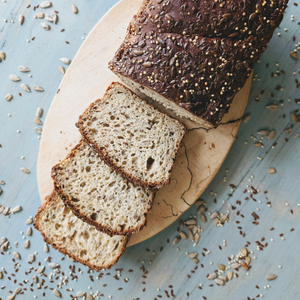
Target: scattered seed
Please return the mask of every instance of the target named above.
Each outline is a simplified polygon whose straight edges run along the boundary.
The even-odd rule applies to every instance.
[[[41,25],[43,29],[47,31],[51,29],[50,25],[47,24],[43,22],[41,22]]]
[[[292,122],[297,122],[297,118],[295,114],[296,113],[291,113],[290,116]]]
[[[65,73],[65,68],[63,66],[59,66],[58,68],[60,73],[64,75]]]
[[[49,263],[49,265],[48,265],[50,269],[60,268],[60,265],[56,263]]]
[[[251,259],[248,255],[245,259],[246,264],[249,265],[251,261]]]
[[[173,240],[172,244],[174,245],[178,243],[180,241],[181,237],[180,236],[176,236]]]
[[[276,169],[272,168],[269,168],[268,171],[269,174],[275,174],[276,173]]]
[[[34,120],[34,124],[35,123],[39,125],[42,125],[42,121],[38,118],[35,118]]]
[[[27,169],[22,167],[21,170],[23,172],[29,174],[31,172]]]
[[[0,270],[0,279],[4,278],[3,277],[3,274]]]
[[[5,299],[8,300],[14,300],[15,296],[14,294],[10,295]]]
[[[261,130],[256,133],[263,136],[268,136],[269,134],[269,130]]]
[[[217,264],[217,266],[220,270],[224,271],[226,267],[224,266],[226,265],[221,264]]]
[[[6,56],[4,52],[0,51],[0,58],[3,60],[5,60]]]
[[[241,251],[242,254],[245,258],[248,254],[248,252],[247,248],[242,248]]]
[[[32,280],[34,284],[35,283],[38,283],[38,277],[37,276],[33,276]]]
[[[194,236],[194,243],[197,244],[199,242],[200,236],[197,232]]]
[[[216,278],[217,278],[218,274],[217,276],[217,273],[213,273],[208,276],[208,280],[212,280]]]
[[[266,108],[270,110],[277,110],[278,108],[279,107],[275,104],[269,104],[271,105],[267,105]]]
[[[47,20],[49,22],[53,22],[53,18],[49,15],[46,14],[45,16],[45,20]]]
[[[7,101],[10,101],[13,97],[11,94],[7,94],[5,97],[6,102]]]
[[[0,180],[0,185],[4,185],[6,183],[2,180]]]
[[[198,254],[196,253],[191,253],[187,256],[192,259],[196,258]]]
[[[43,111],[43,109],[41,108],[37,108],[36,115],[38,118],[42,117]]]
[[[1,247],[2,252],[3,251],[6,251],[9,244],[9,243],[7,240]]]
[[[45,243],[44,246],[44,252],[49,252],[49,247],[47,243]]]
[[[28,260],[31,264],[35,259],[35,255],[33,254],[29,254]],[[34,277],[35,277],[35,276],[34,275]]]
[[[231,267],[232,269],[236,269],[240,267],[240,263],[234,263],[230,265],[232,266]]]
[[[220,275],[219,278],[225,282],[228,282],[228,277],[225,275]]]
[[[202,222],[206,223],[207,222],[207,218],[206,217],[202,212],[201,217]]]
[[[180,232],[179,234],[182,239],[187,239],[187,234],[184,232]]]
[[[52,17],[54,25],[55,24],[57,24],[58,20],[58,15],[57,14],[53,14]]]
[[[200,199],[201,200],[197,200],[195,204],[197,206],[199,206],[203,204],[204,202],[204,201]]]
[[[27,72],[31,71],[27,68],[23,66],[19,66],[18,70],[19,68],[19,71],[23,72]]]
[[[296,52],[292,51],[291,50],[290,55],[291,57],[297,59],[298,59],[298,54]]]
[[[45,1],[43,2],[38,6],[41,8],[48,8],[52,6],[52,3],[49,1]]]
[[[19,19],[18,17],[19,23],[21,25],[23,25],[25,19],[23,15],[19,15]]]
[[[10,208],[8,207],[6,207],[2,212],[3,215],[7,215],[9,211]]]
[[[17,206],[13,208],[12,211],[14,213],[18,212],[22,210],[21,206]]]
[[[85,292],[79,291],[81,292],[77,292],[76,296],[79,297],[83,297],[87,294]]]
[[[214,225],[217,226],[219,224],[220,220],[219,218],[215,218],[214,221]]]
[[[59,292],[56,288],[55,290],[54,288],[53,293],[56,297],[61,298],[61,295],[60,290]]]
[[[78,13],[78,9],[76,5],[72,4],[71,8],[73,13],[76,14]]]
[[[295,138],[300,138],[300,133],[296,133],[294,137]]]
[[[14,292],[14,295],[16,295],[20,293],[21,292],[21,288],[16,288]]]
[[[25,91],[27,92],[31,92],[29,86],[23,83],[22,85],[21,83],[21,88]]]
[[[266,279],[269,281],[273,280],[277,278],[277,275],[271,274],[270,274],[266,276]]]
[[[42,134],[42,129],[37,127],[34,127],[34,131],[38,134]]]
[[[193,258],[195,259],[192,259],[193,263],[197,264],[199,261],[197,258]]]
[[[202,214],[204,212],[205,208],[204,206],[200,206],[198,210],[197,209],[197,214]]]
[[[13,256],[17,259],[20,260],[21,258],[19,253],[17,252],[13,252]]]
[[[61,61],[65,64],[69,65],[71,61],[69,60],[71,59],[65,58],[60,58]]]
[[[194,242],[195,240],[193,232],[190,230],[188,231],[188,235],[190,239],[190,240]]]
[[[258,147],[262,147],[264,145],[260,142],[256,142],[255,144],[254,142],[254,146]]]
[[[17,76],[15,75],[10,75],[9,78],[11,80],[15,82],[22,80]]]
[[[248,114],[244,116],[242,120],[243,120],[244,123],[247,123],[249,120],[251,116],[251,114]]]
[[[41,87],[36,85],[34,85],[33,89],[38,92],[42,92],[45,90]]]
[[[94,300],[94,298],[91,294],[87,294],[86,297],[88,300]]]
[[[27,249],[30,247],[30,241],[28,240],[26,240],[23,245],[24,248]]]
[[[35,13],[35,18],[43,19],[44,17],[44,13],[40,12],[39,11],[36,15]]]
[[[210,215],[210,219],[214,219],[219,217],[219,212],[215,212]]]
[[[230,271],[228,273],[228,278],[230,281],[233,277],[233,273],[234,272]]]
[[[26,225],[29,225],[33,223],[33,218],[31,217],[29,217],[26,222]]]
[[[183,223],[186,225],[196,225],[197,223],[196,219],[190,219],[185,222]]]
[[[45,266],[42,266],[38,268],[37,272],[38,274],[42,274],[44,272]]]
[[[267,139],[271,140],[272,139],[274,138],[276,133],[275,130],[272,130],[267,137]]]
[[[7,240],[7,238],[6,237],[2,237],[0,241],[0,246],[2,246]]]
[[[214,280],[217,285],[223,286],[225,283],[222,279],[217,278]]]
[[[245,264],[247,263],[243,261],[241,264],[242,268],[247,271],[249,268],[247,264]]]

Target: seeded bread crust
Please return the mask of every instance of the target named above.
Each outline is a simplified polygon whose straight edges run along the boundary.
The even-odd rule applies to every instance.
[[[91,109],[105,98],[108,94],[110,90],[116,88],[114,87],[120,86],[133,95],[137,97],[148,106],[152,108],[156,111],[165,115],[171,118],[170,116],[163,112],[161,112],[156,109],[151,105],[144,100],[140,98],[129,89],[123,85],[117,82],[113,82],[107,89],[102,99],[99,99],[92,103],[90,105],[85,111],[79,118],[78,122],[76,124],[83,138],[95,152],[99,155],[102,160],[114,170],[128,180],[134,183],[134,184],[148,188],[158,189],[163,186],[169,184],[171,175],[170,171],[169,177],[159,183],[155,182],[147,182],[132,175],[125,171],[121,167],[117,166],[105,151],[106,150],[101,150],[101,146],[100,146],[90,138],[85,129],[83,119],[86,113],[87,115]],[[181,124],[184,131],[180,142],[177,147],[175,157],[178,151],[182,144],[182,140],[184,139],[187,129],[181,121],[177,120],[176,121]],[[175,162],[175,158],[172,164],[171,171],[173,169]]]
[[[133,18],[129,25],[126,38],[109,64],[109,68],[129,87],[133,87],[172,110],[179,116],[188,118],[206,127],[216,127],[227,112],[234,97],[243,86],[250,75],[254,65],[264,51],[276,27],[280,25],[288,0],[277,0],[269,2],[262,0],[237,1],[189,0],[185,1],[175,0],[144,0],[139,12]]]
[[[150,190],[152,191],[152,195],[148,205],[147,209],[144,213],[145,220],[140,226],[136,226],[135,229],[130,230],[123,228],[120,230],[112,230],[111,228],[104,226],[91,218],[91,217],[83,213],[76,207],[72,201],[64,191],[65,190],[61,187],[61,183],[58,180],[57,175],[59,172],[59,170],[64,163],[66,161],[73,158],[75,155],[77,150],[82,147],[84,142],[80,141],[71,151],[64,160],[60,163],[54,166],[52,169],[51,175],[54,182],[54,188],[62,200],[72,211],[78,218],[87,223],[93,226],[98,230],[105,233],[110,236],[119,235],[126,235],[130,236],[133,233],[140,231],[147,223],[147,216],[151,210],[154,201],[155,195],[155,190]],[[95,151],[94,149],[94,153],[98,153]],[[99,155],[102,160],[101,156]]]
[[[33,225],[41,234],[45,242],[50,245],[61,253],[68,256],[78,262],[92,269],[99,271],[103,269],[110,269],[118,260],[124,251],[129,240],[129,237],[126,237],[122,247],[120,251],[118,256],[109,264],[107,264],[102,266],[98,266],[87,262],[87,261],[80,258],[75,255],[71,252],[68,252],[67,250],[57,246],[47,235],[40,226],[40,216],[45,209],[49,206],[54,199],[58,196],[56,191],[55,190],[50,194],[52,195],[47,196],[44,203],[40,206],[35,216]]]

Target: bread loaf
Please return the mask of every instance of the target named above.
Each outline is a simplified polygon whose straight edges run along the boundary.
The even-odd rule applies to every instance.
[[[105,162],[124,177],[141,186],[158,188],[168,183],[175,160],[176,155],[186,131],[185,126],[180,122],[157,110],[119,83],[113,83],[108,89],[106,93],[102,99],[92,103],[80,118],[77,125],[82,135],[87,142],[100,156]]]
[[[116,263],[123,252],[128,241],[128,237],[117,235],[111,237],[104,233],[97,231],[95,227],[91,226],[77,218],[68,207],[64,205],[57,192],[54,191],[48,198],[44,204],[40,207],[35,217],[34,225],[36,229],[40,231],[46,243],[50,244],[54,248],[92,269],[99,271],[104,268],[109,268]]]
[[[129,235],[140,230],[145,225],[147,215],[151,209],[155,193],[151,190],[133,184],[125,179],[108,166],[104,162],[85,142],[80,142],[71,152],[65,160],[53,167],[52,172],[55,188],[64,202],[73,212],[76,216],[100,230],[110,235]]]
[[[128,86],[136,89],[173,110],[177,115],[188,118],[207,127],[216,127],[228,110],[234,97],[243,86],[250,75],[254,65],[264,51],[276,27],[280,24],[287,2],[286,0],[267,1],[261,0],[216,1],[212,0],[186,1],[172,0],[155,1],[144,0],[142,7],[129,25],[127,35],[124,41],[109,64],[109,68]]]

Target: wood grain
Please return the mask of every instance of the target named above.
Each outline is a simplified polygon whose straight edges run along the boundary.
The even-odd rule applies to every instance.
[[[118,81],[117,77],[108,69],[107,64],[114,54],[125,34],[129,21],[139,8],[141,1],[123,0],[110,10],[98,23],[91,32],[78,52],[59,87],[50,109],[44,126],[37,166],[37,174],[39,191],[42,202],[53,189],[53,183],[50,175],[52,166],[64,159],[72,147],[78,143],[80,136],[75,124],[79,116],[89,104],[103,95],[106,89],[112,81]],[[223,118],[222,123],[217,129],[206,130],[187,120],[182,120],[186,125],[189,131],[177,156],[175,166],[172,173],[170,184],[160,189],[156,196],[152,211],[148,216],[147,225],[142,231],[132,236],[128,245],[134,245],[156,234],[171,224],[184,212],[190,207],[206,188],[217,172],[225,159],[238,131],[240,119],[246,106],[252,80],[248,80],[246,85],[235,98],[229,113]],[[152,102],[157,107],[165,111],[164,108]]]

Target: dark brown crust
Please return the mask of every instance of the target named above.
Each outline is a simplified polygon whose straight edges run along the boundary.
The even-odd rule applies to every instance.
[[[127,173],[121,168],[114,164],[114,163],[110,158],[104,151],[100,149],[99,145],[98,145],[90,139],[84,129],[83,124],[83,118],[94,105],[101,101],[107,96],[108,92],[116,86],[121,86],[129,92],[137,97],[147,105],[157,111],[166,115],[171,118],[168,114],[165,113],[158,110],[134,93],[129,89],[122,84],[117,82],[113,82],[107,89],[106,92],[102,98],[97,100],[89,105],[89,106],[79,118],[79,120],[76,124],[83,138],[95,152],[99,155],[102,160],[114,170],[126,179],[132,182],[137,185],[142,186],[146,188],[152,188],[157,189],[165,185],[169,184],[171,175],[171,171],[169,176],[166,180],[159,182],[147,182],[141,179],[139,179]],[[184,133],[180,142],[177,148],[174,160],[171,170],[173,169],[178,151],[182,144],[182,142],[187,132],[187,129],[183,123],[175,118],[175,120],[183,126]]]
[[[110,269],[113,265],[117,263],[118,260],[124,251],[129,240],[129,237],[126,237],[126,242],[125,242],[123,247],[120,252],[120,254],[110,265],[106,265],[101,267],[94,265],[90,264],[71,253],[69,253],[64,249],[61,248],[57,246],[48,238],[44,232],[40,229],[38,219],[39,221],[40,213],[49,205],[56,193],[55,189],[51,194],[51,195],[46,197],[46,201],[40,206],[35,216],[33,225],[41,234],[43,238],[46,243],[51,245],[54,249],[58,250],[59,252],[72,258],[76,261],[92,269],[99,271],[103,269]]]
[[[255,63],[264,51],[275,30],[279,25],[283,17],[283,13],[287,5],[288,0],[276,0],[269,2],[262,0],[217,1],[213,0],[188,0],[156,1],[144,0],[138,12],[131,21],[124,41],[109,64],[109,68],[117,74],[123,75],[143,87],[144,86],[184,109],[200,121],[204,121],[208,126],[217,127],[223,117],[228,111],[233,98],[244,85],[252,70]]]
[[[152,196],[150,200],[148,205],[147,210],[144,214],[145,218],[145,222],[135,229],[133,230],[121,230],[123,231],[112,230],[98,223],[94,220],[80,212],[80,210],[75,207],[72,202],[69,198],[63,191],[56,177],[58,170],[65,161],[75,156],[75,151],[82,146],[83,142],[84,141],[80,141],[71,151],[63,161],[53,167],[52,170],[51,175],[54,181],[54,188],[62,200],[72,211],[78,218],[87,223],[93,226],[98,230],[107,234],[110,236],[119,235],[130,235],[139,231],[146,225],[147,217],[152,207],[154,200],[156,191],[152,189]],[[95,150],[93,151],[97,154]]]

